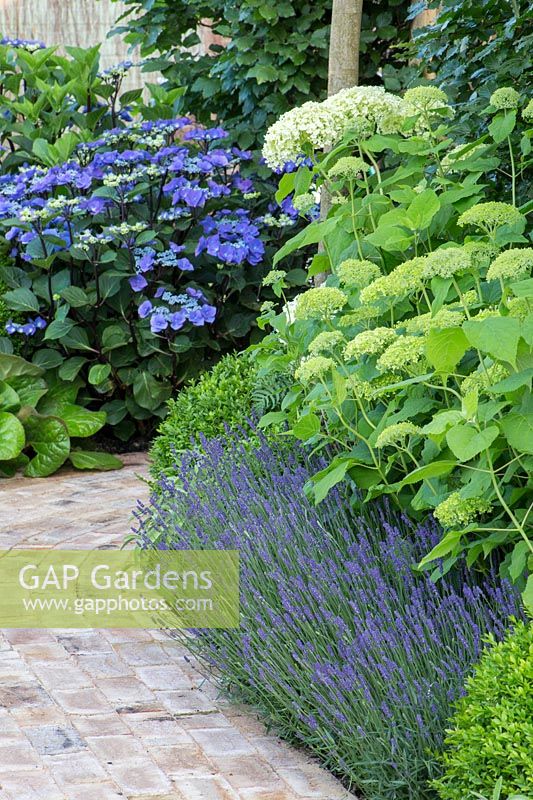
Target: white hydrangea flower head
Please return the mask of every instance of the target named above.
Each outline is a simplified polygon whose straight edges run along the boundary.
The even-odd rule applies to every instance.
[[[530,275],[533,270],[533,248],[528,247],[526,248],[513,248],[506,250],[499,254],[491,264],[487,273],[487,280],[518,280],[526,275]]]
[[[376,132],[389,133],[399,131],[407,115],[405,105],[402,99],[385,91],[383,87],[361,86],[342,90],[321,103],[310,101],[283,114],[267,131],[263,148],[263,155],[268,165],[275,170],[281,168],[289,161],[296,161],[309,146],[314,151],[323,151],[334,147],[348,130],[352,131],[357,138],[366,139]]]

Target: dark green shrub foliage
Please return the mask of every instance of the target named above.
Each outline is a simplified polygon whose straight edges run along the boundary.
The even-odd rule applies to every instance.
[[[155,439],[151,452],[153,461],[152,474],[156,477],[174,472],[176,453],[190,449],[193,441],[199,443],[200,434],[209,439],[225,434],[226,426],[231,429],[245,424],[251,413],[252,395],[255,373],[255,368],[246,355],[227,355],[210,371],[205,373],[196,381],[190,384],[168,403],[169,413],[159,429],[159,436]]]
[[[156,55],[146,68],[162,70],[171,87],[188,86],[185,101],[187,109],[202,121],[209,121],[214,110],[229,131],[237,135],[240,146],[249,147],[258,142],[268,123],[287,110],[308,100],[322,99],[326,93],[331,0],[268,2],[264,0],[247,0],[237,3],[232,0],[127,0],[126,23],[117,30],[127,33],[127,40],[141,47],[142,56]],[[385,83],[391,89],[398,89],[405,63],[397,56],[402,53],[401,44],[409,39],[408,2],[396,0],[386,3],[376,0],[364,4],[361,43],[360,83]],[[214,32],[227,37],[231,41],[215,56],[198,56],[184,49],[198,44],[197,25],[204,18],[212,19]]]
[[[436,73],[436,81],[458,105],[458,113],[476,126],[474,115],[487,106],[492,92],[499,87],[509,85],[525,94],[529,94],[533,64],[533,16],[531,4],[518,0],[503,3],[496,0],[423,0],[412,5],[410,16],[414,16],[424,8],[441,8],[435,24],[414,31],[414,45],[423,70]]]
[[[484,652],[473,676],[468,679],[466,696],[460,700],[445,742],[446,747],[442,760],[445,770],[443,778],[434,783],[442,800],[468,800],[482,794],[489,797],[498,779],[502,778],[502,798],[514,793],[530,793],[533,785],[533,625],[520,622],[503,642],[495,643],[494,637],[488,637],[492,647]]]

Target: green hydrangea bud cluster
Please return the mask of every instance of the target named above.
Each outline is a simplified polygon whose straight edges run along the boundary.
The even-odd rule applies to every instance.
[[[308,347],[308,352],[312,355],[318,355],[324,353],[331,353],[344,339],[343,335],[338,331],[323,331],[316,336],[311,342]]]
[[[469,253],[460,247],[453,247],[451,248],[442,248],[433,252],[426,256],[422,275],[424,279],[430,279],[434,277],[450,278],[458,274],[465,273],[471,266],[471,259]]]
[[[520,94],[512,87],[500,87],[493,92],[490,98],[490,105],[496,110],[508,110],[515,109],[519,106]]]
[[[465,396],[470,393],[475,391],[479,394],[485,393],[489,387],[508,377],[509,372],[502,364],[496,363],[493,365],[472,373],[464,378],[461,383],[460,388],[461,393]]]
[[[322,356],[313,356],[302,359],[299,366],[295,372],[295,379],[305,385],[323,378],[334,366],[334,361],[330,358]]]
[[[486,500],[480,497],[464,498],[457,492],[453,492],[450,496],[440,503],[434,510],[434,516],[444,528],[462,527],[470,523],[481,514],[488,512],[491,508],[491,504]]]
[[[484,203],[478,203],[460,215],[458,219],[458,225],[462,226],[471,225],[488,232],[492,232],[499,227],[505,225],[514,225],[525,219],[519,210],[512,205],[502,202],[493,201]]]
[[[396,334],[393,329],[385,327],[380,327],[370,330],[361,332],[352,340],[347,344],[344,352],[345,360],[357,359],[365,355],[376,355],[383,352],[388,345],[396,338]]]
[[[391,343],[378,359],[377,364],[378,368],[382,371],[403,372],[410,372],[412,367],[416,365],[426,365],[425,352],[425,337],[408,335],[397,338],[392,344]]]
[[[360,299],[363,305],[373,304],[383,299],[400,299],[423,288],[423,273],[425,262],[425,257],[418,257],[407,261],[398,266],[387,275],[381,276],[361,291]]]
[[[425,334],[433,329],[445,329],[460,326],[464,320],[465,314],[460,311],[454,311],[444,308],[433,315],[429,312],[425,314],[410,318],[405,321],[398,322],[397,327],[403,328],[408,334],[421,333]]]
[[[325,319],[331,317],[341,310],[347,304],[347,296],[338,288],[325,286],[321,286],[310,289],[298,296],[295,311],[296,320]]]
[[[372,262],[367,260],[347,259],[337,267],[336,272],[340,284],[352,288],[363,289],[375,280],[381,275],[381,271],[379,267]]]
[[[375,443],[376,448],[380,449],[397,444],[402,443],[410,436],[421,433],[421,429],[417,426],[410,422],[402,422],[386,427],[378,436]]]
[[[272,270],[263,278],[262,285],[265,286],[272,286],[277,283],[284,280],[286,276],[285,271],[281,270]]]
[[[512,248],[504,251],[497,256],[490,266],[487,275],[487,280],[504,280],[506,279],[517,280],[525,275],[529,275],[533,270],[533,248]]]
[[[332,180],[342,179],[351,180],[355,180],[369,171],[369,166],[361,157],[351,157],[349,156],[340,158],[328,171],[328,177]]]

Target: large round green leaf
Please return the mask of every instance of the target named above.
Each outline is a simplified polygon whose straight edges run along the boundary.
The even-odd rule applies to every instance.
[[[13,412],[19,410],[22,404],[18,394],[13,387],[6,382],[0,380],[0,410]]]
[[[20,421],[14,415],[7,412],[0,412],[0,460],[7,460],[15,458],[20,454],[25,444],[25,435],[24,428]]]
[[[59,418],[36,415],[31,415],[25,421],[25,425],[27,441],[36,453],[27,466],[24,473],[27,477],[44,477],[53,473],[64,463],[70,453],[70,438],[65,424]]]
[[[0,353],[0,380],[6,380],[16,376],[24,375],[37,376],[41,376],[44,372],[42,368],[25,360],[18,356],[4,353]]]
[[[75,437],[90,437],[103,427],[106,421],[106,414],[103,412],[95,412],[88,410],[84,407],[72,404],[66,404],[61,407],[59,414],[65,425],[70,436]]]

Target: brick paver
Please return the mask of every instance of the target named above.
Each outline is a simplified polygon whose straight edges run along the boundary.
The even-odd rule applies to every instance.
[[[271,736],[248,710],[227,701],[203,678],[181,645],[160,631],[122,630],[7,630],[0,633],[0,800],[317,800],[346,800],[353,797],[304,753]],[[107,473],[77,473],[65,471],[46,479],[0,481],[0,549],[19,547],[50,547],[68,549],[106,549],[119,546],[128,532],[135,499],[148,493],[139,477],[147,474],[145,456],[130,454],[122,471]]]

